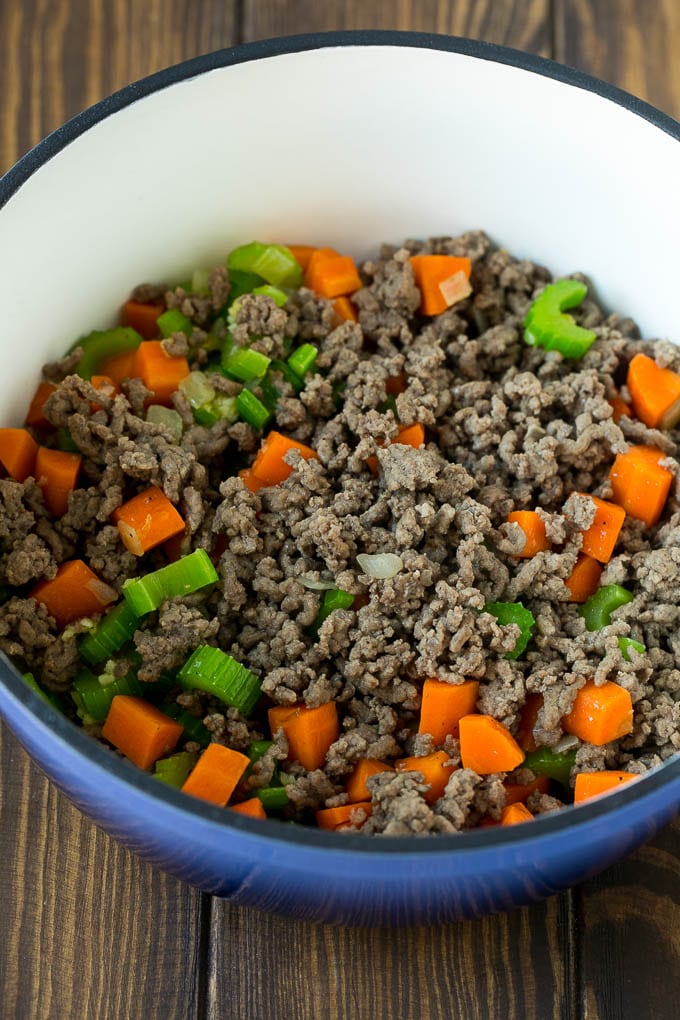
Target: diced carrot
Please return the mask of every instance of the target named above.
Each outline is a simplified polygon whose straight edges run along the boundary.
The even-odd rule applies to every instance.
[[[255,478],[261,482],[263,486],[275,485],[286,480],[294,469],[283,459],[286,453],[293,449],[298,450],[304,459],[318,459],[317,453],[306,445],[291,439],[276,431],[271,431],[263,441],[256,457],[250,469]],[[248,480],[244,479],[249,488]]]
[[[449,755],[444,751],[437,751],[428,755],[418,757],[414,756],[395,761],[396,772],[411,772],[416,771],[422,774],[425,781],[430,787],[424,798],[430,803],[433,803],[443,795],[447,784],[452,772],[456,770]]]
[[[250,759],[245,755],[228,747],[211,742],[203,752],[181,788],[183,792],[221,807],[225,806],[250,763]]]
[[[543,794],[547,794],[549,789],[549,779],[545,776],[538,776],[529,784],[504,783],[506,798],[506,806],[525,802],[532,793],[539,792]]]
[[[407,380],[405,372],[401,371],[397,375],[388,377],[385,384],[385,389],[388,396],[395,396],[405,392],[407,385]]]
[[[328,830],[336,830],[340,827],[350,827],[354,817],[359,818],[358,812],[361,810],[368,816],[372,813],[372,805],[370,801],[364,801],[340,806],[332,808],[323,809],[316,811],[316,818],[317,824],[320,828]]]
[[[266,820],[267,816],[262,801],[256,796],[237,804],[231,805],[228,808],[236,813]]]
[[[261,488],[266,487],[266,483],[256,477],[251,468],[246,468],[239,471],[239,476],[247,488],[254,493],[260,490]]]
[[[333,301],[333,309],[335,317],[335,325],[338,325],[345,321],[358,322],[358,315],[355,307],[349,297],[345,296],[340,296]]]
[[[113,383],[118,386],[126,379],[135,377],[136,350],[128,350],[102,360],[99,367],[100,373],[105,375],[112,380]]]
[[[57,388],[55,384],[43,382],[39,385],[29,407],[25,422],[27,426],[40,429],[52,427],[51,423],[44,417],[44,406],[51,394],[55,392]]]
[[[338,255],[321,258],[315,261],[313,256],[309,263],[306,277],[307,285],[318,294],[331,299],[352,294],[361,288],[362,284],[354,259],[349,256]]]
[[[445,297],[446,287],[446,282],[457,273],[462,272],[469,281],[471,270],[470,258],[453,256],[443,254],[414,255],[410,259],[416,284],[421,292],[421,301],[420,310],[424,315],[431,316],[439,314],[447,309],[452,302]]]
[[[637,774],[624,771],[605,770],[597,772],[583,772],[576,775],[574,793],[574,804],[580,803],[591,798],[616,790],[623,784],[641,777]]]
[[[505,807],[501,814],[500,825],[510,825],[520,824],[528,821],[532,821],[534,817],[525,805],[521,803],[514,803]]]
[[[80,454],[39,447],[37,451],[35,466],[35,476],[37,484],[41,487],[46,506],[54,516],[62,516],[68,511],[68,496],[75,488],[77,481],[82,459]]]
[[[323,766],[329,747],[339,738],[339,727],[336,704],[332,701],[310,709],[306,705],[278,706],[269,709],[268,716],[272,737],[280,727],[283,731],[288,743],[288,756],[291,760],[300,762],[309,772]]]
[[[462,717],[474,712],[479,690],[479,681],[469,680],[459,684],[450,684],[434,678],[424,680],[418,732],[431,734],[436,745],[442,745],[447,735],[458,736],[459,722]]]
[[[595,559],[580,552],[576,563],[570,575],[564,582],[570,593],[569,602],[584,603],[597,589],[602,571],[602,567]]]
[[[602,563],[607,563],[611,557],[622,526],[625,518],[625,510],[618,505],[586,493],[579,493],[592,500],[596,507],[595,517],[590,527],[582,533],[582,544],[581,551]]]
[[[104,582],[79,558],[61,564],[54,578],[38,582],[29,595],[43,605],[61,628],[78,619],[92,616],[101,613],[106,607],[117,599],[117,592]]]
[[[394,771],[393,767],[383,762],[373,759],[361,758],[357,763],[346,784],[346,790],[350,803],[356,803],[370,799],[370,794],[365,781],[371,776],[386,771]]]
[[[658,463],[667,456],[657,448],[645,446],[631,446],[626,453],[618,454],[609,474],[613,495],[613,500],[635,519],[641,520],[648,526],[654,525],[661,517],[670,488],[673,477],[672,471]]]
[[[666,368],[660,368],[652,358],[640,353],[633,358],[628,366],[627,383],[634,412],[648,427],[666,429],[672,428],[680,419],[680,375]]]
[[[551,542],[547,539],[545,525],[536,511],[524,510],[509,512],[507,519],[508,523],[517,523],[525,535],[525,544],[518,556],[524,558],[533,557],[536,553],[551,549]]]
[[[612,420],[617,424],[623,416],[632,417],[632,411],[630,407],[623,399],[620,395],[616,394],[609,401],[612,408]]]
[[[134,353],[134,375],[142,379],[145,385],[151,392],[154,403],[169,405],[173,394],[177,391],[179,384],[189,373],[189,366],[186,356],[171,356],[166,353],[161,340],[148,340],[142,342]]]
[[[303,270],[303,271],[307,269],[310,260],[313,254],[317,250],[314,246],[308,245],[287,245],[287,246]]]
[[[116,695],[111,702],[111,706],[102,730],[102,736],[125,755],[131,761],[139,767],[148,770],[160,758],[170,753],[176,746],[183,733],[183,724],[173,720],[143,698],[127,695]]]
[[[525,755],[507,728],[492,716],[480,714],[472,714],[462,718],[459,723],[460,735],[460,750],[463,767],[471,769],[481,775],[513,771],[524,759]]]
[[[562,718],[562,727],[566,732],[592,744],[600,746],[629,734],[633,727],[633,709],[631,695],[627,690],[614,682],[608,680],[602,685],[596,686],[593,680],[588,680],[578,692],[571,711]]]
[[[390,445],[397,444],[411,446],[417,449],[424,444],[425,438],[425,433],[424,426],[418,422],[414,424],[400,427],[398,434],[392,441]],[[366,463],[374,475],[378,475],[379,467],[378,456],[372,455],[366,459]]]
[[[321,247],[313,250],[308,259],[304,274],[304,285],[311,290],[315,289],[312,282],[316,268],[321,261],[330,258],[339,257],[341,254],[334,249],[329,247]]]
[[[185,522],[177,510],[161,489],[156,486],[151,486],[116,509],[111,516],[117,527],[124,545],[134,556],[140,556],[170,538],[184,532],[186,526]]]
[[[16,481],[21,482],[34,473],[38,444],[28,431],[23,428],[0,428],[0,462],[9,476]]]
[[[539,693],[531,692],[526,695],[524,704],[521,711],[519,725],[515,737],[520,747],[526,752],[534,751],[537,747],[536,741],[534,737],[534,728],[536,724],[539,712],[543,706],[543,695]]]
[[[159,330],[157,324],[158,317],[164,313],[166,307],[162,304],[146,303],[130,299],[123,306],[121,312],[121,324],[133,328],[145,339],[153,339],[159,336]]]

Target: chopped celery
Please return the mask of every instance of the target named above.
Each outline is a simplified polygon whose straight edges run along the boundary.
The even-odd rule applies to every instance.
[[[305,343],[299,347],[288,357],[287,362],[288,366],[301,378],[313,367],[319,350],[313,344]]]
[[[303,278],[302,269],[291,251],[285,246],[254,241],[250,243],[239,246],[230,253],[227,260],[228,271],[234,270],[257,274],[270,284],[280,287],[295,288],[301,286]]]
[[[77,675],[73,682],[71,695],[81,718],[85,716],[97,723],[105,723],[113,698],[117,695],[124,695],[143,696],[143,687],[133,672],[119,678],[112,677],[106,674],[100,678],[89,670],[83,669]]]
[[[210,270],[196,268],[193,273],[191,280],[190,289],[193,294],[197,294],[201,296],[208,296],[210,293],[209,279],[210,281]]]
[[[158,609],[163,601],[179,596],[190,594],[218,580],[218,575],[205,549],[198,549],[193,552],[168,565],[137,579],[130,579],[124,583],[122,593],[127,603],[136,615],[141,616]]]
[[[333,588],[325,591],[321,601],[320,607],[311,629],[312,634],[317,638],[320,627],[329,615],[337,609],[350,609],[354,601],[355,596],[343,590]]]
[[[179,443],[183,434],[183,424],[182,419],[178,412],[171,408],[156,404],[152,404],[147,408],[146,415],[146,420],[150,423],[164,426],[171,434],[175,442]]]
[[[244,382],[256,381],[264,376],[270,364],[270,360],[266,355],[246,347],[236,347],[222,358],[222,368],[225,373],[235,379]]]
[[[229,296],[227,304],[231,309],[236,301],[245,294],[253,292],[256,288],[264,283],[263,278],[255,273],[242,271],[229,267],[229,273],[230,287]]]
[[[183,751],[157,761],[155,765],[154,777],[178,790],[183,785],[198,759],[198,755],[190,752]]]
[[[138,617],[130,607],[127,602],[123,600],[107,612],[99,621],[93,630],[80,639],[79,646],[80,654],[91,666],[104,661],[121,648],[132,638],[139,623]]]
[[[45,690],[40,686],[31,672],[27,672],[22,675],[25,682],[42,700],[60,712],[64,712],[64,706],[62,697],[57,693]]]
[[[192,334],[194,326],[190,318],[182,313],[179,309],[173,308],[166,311],[158,317],[157,322],[159,330],[164,338],[169,338],[175,333],[180,332],[188,337]]]
[[[278,307],[283,307],[286,303],[288,297],[286,293],[277,287],[273,286],[270,284],[264,284],[264,285],[253,288],[252,293],[255,295],[260,295],[269,297],[276,303]]]
[[[83,354],[74,371],[84,379],[90,379],[92,375],[96,373],[101,362],[109,357],[137,349],[142,340],[142,336],[130,327],[116,327],[110,330],[100,331],[94,331],[87,336],[81,338],[72,345],[71,350],[81,346]]]
[[[197,743],[203,748],[207,747],[211,740],[211,734],[201,719],[191,715],[190,713],[173,702],[173,703],[161,707],[162,712],[183,726],[187,740]]]
[[[196,649],[181,668],[178,675],[180,683],[187,689],[196,689],[211,694],[229,706],[237,709],[246,717],[251,713],[260,697],[261,687],[258,678],[244,666],[222,650],[208,645],[203,645]]]
[[[579,613],[585,619],[586,628],[590,631],[599,630],[609,625],[611,621],[611,613],[618,608],[632,601],[634,596],[628,590],[617,584],[602,585],[579,608]]]
[[[246,751],[247,756],[249,757],[252,764],[253,764],[262,758],[273,744],[271,740],[262,739],[262,740],[253,740]]]
[[[577,325],[572,317],[565,311],[581,303],[587,293],[587,286],[578,280],[570,279],[563,279],[547,286],[531,305],[525,319],[524,339],[530,346],[538,346],[548,351],[556,350],[569,358],[580,358],[586,353],[596,338],[596,334]]]
[[[494,616],[502,626],[513,624],[520,628],[520,632],[513,650],[505,655],[505,659],[516,660],[524,652],[532,636],[532,631],[536,621],[532,613],[525,608],[521,602],[511,603],[499,602],[495,603],[485,603],[484,611]]]
[[[304,386],[304,381],[291,367],[286,361],[274,360],[271,365],[271,370],[279,372],[296,393],[300,392]]]
[[[287,806],[289,800],[287,792],[284,786],[258,788],[253,792],[261,801],[266,812],[280,810]]]
[[[618,644],[623,656],[626,661],[631,661],[631,658],[629,654],[629,649],[632,649],[641,655],[645,653],[647,647],[642,643],[629,637],[619,636],[618,639]]]
[[[67,427],[58,428],[57,435],[57,445],[59,450],[72,453],[80,453],[80,449],[74,441],[70,431]]]
[[[537,775],[545,776],[558,782],[564,787],[568,789],[571,770],[575,764],[576,749],[560,752],[547,748],[540,748],[535,751],[526,754],[522,767],[531,769]]]
[[[271,417],[271,413],[267,408],[250,390],[244,389],[239,394],[236,399],[236,404],[240,417],[254,428],[258,430],[262,430]]]

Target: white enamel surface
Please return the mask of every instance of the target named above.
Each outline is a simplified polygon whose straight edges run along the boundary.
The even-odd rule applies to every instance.
[[[398,47],[342,47],[263,59],[210,72],[140,100],[87,131],[36,172],[0,212],[0,299],[5,330],[0,349],[1,418],[4,423],[20,419],[42,361],[60,354],[77,335],[111,322],[122,299],[137,281],[181,279],[192,267],[218,261],[234,243],[257,238],[294,242],[325,242],[365,257],[380,242],[481,227],[514,253],[541,261],[558,274],[581,269],[596,282],[599,295],[609,307],[634,316],[646,334],[680,340],[680,304],[677,299],[677,239],[680,235],[680,144],[670,136],[617,105],[594,94],[530,72],[458,54]]]

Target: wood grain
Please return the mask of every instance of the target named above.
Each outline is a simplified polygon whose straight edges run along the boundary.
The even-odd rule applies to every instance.
[[[0,1015],[4,1018],[121,1020],[126,1017],[192,1020],[204,1012],[199,958],[204,952],[204,899],[200,894],[140,861],[91,825],[45,780],[4,727],[0,733],[0,847],[3,865],[0,869],[0,900],[3,910],[3,935],[0,945]]]
[[[308,0],[244,0],[243,39],[250,40],[295,33],[350,29],[395,29],[443,33],[484,39],[490,42],[501,43],[549,56],[551,35],[551,0],[459,0],[455,3],[438,0],[372,0],[344,0],[330,4]]]
[[[674,0],[555,0],[555,58],[612,82],[655,105],[676,117],[680,117],[680,3]]]

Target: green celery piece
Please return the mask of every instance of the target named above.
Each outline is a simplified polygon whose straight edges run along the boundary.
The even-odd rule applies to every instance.
[[[318,353],[318,349],[313,345],[308,343],[304,343],[294,351],[287,359],[287,363],[291,370],[297,374],[300,378],[304,377],[306,373],[312,369],[316,360]]]
[[[229,268],[229,274],[230,288],[228,300],[224,310],[230,309],[238,299],[246,294],[251,293],[259,286],[264,284],[263,278],[255,273],[238,270],[234,268]]]
[[[59,450],[72,453],[80,453],[80,449],[74,441],[70,431],[67,427],[58,428],[57,435],[57,445]]]
[[[596,334],[577,325],[566,310],[579,305],[587,294],[587,286],[580,281],[571,279],[563,279],[547,286],[530,307],[525,320],[524,340],[531,346],[538,346],[548,351],[556,350],[569,358],[580,358],[586,353],[596,338]]]
[[[203,748],[207,747],[211,740],[211,734],[201,719],[191,715],[190,713],[174,702],[167,705],[161,706],[161,711],[175,721],[180,722],[184,729],[186,737],[189,740],[199,744]]]
[[[394,395],[388,395],[385,401],[379,404],[377,409],[381,413],[386,413],[387,411],[391,411],[396,421],[399,422],[399,416],[397,410],[396,399]]]
[[[79,644],[79,650],[82,657],[91,665],[95,665],[107,659],[131,640],[140,621],[127,602],[123,600],[107,612],[99,621],[94,628],[81,638]]]
[[[280,810],[287,806],[289,799],[285,786],[279,786],[277,787],[267,787],[256,789],[254,793],[261,801],[266,812]]]
[[[246,347],[236,347],[222,359],[222,370],[229,376],[239,381],[246,382],[254,381],[262,378],[268,370],[271,359],[259,352]]]
[[[253,764],[262,758],[273,744],[271,740],[262,739],[252,741],[247,750],[246,753],[252,764]]]
[[[259,381],[259,387],[261,394],[262,402],[268,411],[274,413],[281,395],[280,392],[273,382],[269,372]]]
[[[159,608],[163,601],[176,597],[190,594],[218,580],[218,574],[205,549],[198,549],[170,564],[140,578],[127,580],[123,586],[122,594],[133,612],[138,616],[142,616]]]
[[[236,404],[240,417],[254,428],[258,430],[263,429],[271,417],[271,413],[263,403],[248,389],[243,389],[238,395],[236,399]]]
[[[269,297],[275,302],[278,307],[282,307],[286,304],[288,297],[286,293],[279,288],[271,285],[272,284],[266,284],[252,288],[252,293],[257,296],[265,296]]]
[[[505,655],[506,659],[515,660],[519,658],[525,650],[531,638],[534,625],[536,621],[532,613],[523,606],[521,602],[511,603],[498,602],[494,603],[485,603],[484,611],[494,616],[501,625],[516,624],[520,629],[520,633],[513,650]]]
[[[312,635],[317,639],[319,630],[322,624],[332,612],[338,609],[351,609],[355,596],[341,589],[329,589],[324,592],[316,619],[311,628]]]
[[[204,406],[195,408],[192,411],[195,422],[204,427],[210,427],[216,423],[219,419],[217,411],[209,404]]]
[[[159,330],[164,338],[168,338],[177,332],[181,332],[187,337],[191,336],[194,327],[192,321],[178,309],[169,309],[160,315],[157,320]]]
[[[633,594],[618,584],[602,585],[579,608],[579,613],[584,619],[588,631],[597,631],[609,625],[611,621],[611,613],[615,610],[633,600]]]
[[[39,685],[32,672],[27,672],[22,675],[24,681],[43,701],[50,705],[58,711],[64,712],[64,705],[62,697],[57,693],[45,690]]]
[[[211,293],[209,284],[210,274],[209,270],[197,268],[193,272],[190,284],[190,292],[202,296],[207,296]]]
[[[570,772],[575,762],[576,748],[561,753],[548,748],[540,748],[535,751],[526,754],[522,767],[531,769],[537,775],[545,776],[558,782],[565,788],[569,789]]]
[[[142,341],[142,336],[130,327],[116,327],[110,330],[100,331],[95,331],[75,342],[69,350],[73,350],[78,347],[82,348],[83,354],[74,371],[83,378],[88,380],[96,373],[101,362],[105,359],[112,356],[136,349]]]
[[[271,371],[278,371],[291,386],[297,394],[304,388],[304,381],[291,367],[288,363],[280,360],[273,360],[271,366]]]
[[[188,690],[196,689],[209,693],[231,707],[236,708],[245,718],[251,714],[261,695],[261,687],[258,678],[244,666],[219,648],[204,645],[198,647],[187,660],[178,673],[178,678],[183,687]]]
[[[100,678],[87,669],[83,669],[78,673],[73,682],[71,695],[80,717],[87,716],[96,723],[105,723],[113,698],[117,695],[125,695],[142,696],[144,692],[141,684],[133,672],[104,684],[100,683]]]
[[[303,277],[302,269],[290,250],[284,246],[253,241],[251,243],[239,246],[230,253],[227,260],[227,267],[229,271],[235,270],[257,274],[267,283],[280,287],[296,288],[301,286]]]
[[[167,784],[177,789],[181,788],[198,760],[198,755],[190,752],[183,751],[157,761],[155,766],[154,777]]]
[[[629,637],[619,636],[618,639],[618,644],[623,656],[626,661],[632,661],[628,651],[631,648],[640,654],[644,654],[646,651],[646,646],[642,643]]]

